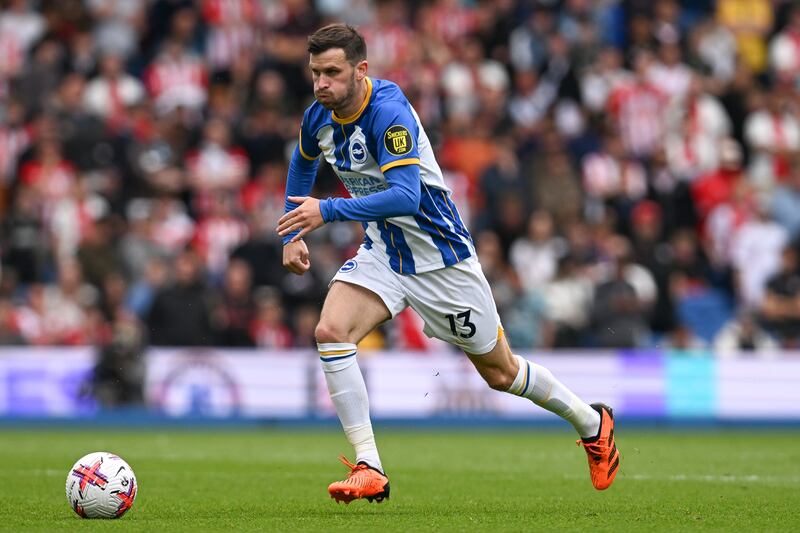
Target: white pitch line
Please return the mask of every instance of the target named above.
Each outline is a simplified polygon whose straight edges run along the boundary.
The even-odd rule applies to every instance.
[[[773,484],[796,484],[800,485],[800,476],[792,476],[786,477],[776,476],[746,475],[709,475],[687,474],[675,474],[663,476],[657,476],[646,474],[633,474],[627,475],[620,473],[618,479],[622,480],[645,481],[693,482],[726,483],[750,483]],[[583,476],[571,475],[565,477],[568,479],[583,479]]]

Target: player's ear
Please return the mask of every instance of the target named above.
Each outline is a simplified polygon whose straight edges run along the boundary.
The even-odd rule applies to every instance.
[[[355,66],[356,76],[356,80],[359,81],[363,80],[367,76],[368,64],[367,60],[362,60]]]

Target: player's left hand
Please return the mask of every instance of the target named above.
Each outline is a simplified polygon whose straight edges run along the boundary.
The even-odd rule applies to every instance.
[[[301,204],[291,211],[283,215],[279,220],[279,224],[276,230],[280,236],[284,236],[295,231],[300,232],[292,238],[290,242],[295,242],[312,231],[320,227],[325,223],[322,216],[320,208],[320,201],[312,197],[287,197],[288,201],[299,204]]]

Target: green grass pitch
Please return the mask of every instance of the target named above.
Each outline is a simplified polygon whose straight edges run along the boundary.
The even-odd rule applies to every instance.
[[[346,473],[336,454],[350,451],[339,431],[314,429],[226,431],[172,430],[107,431],[95,428],[73,431],[0,429],[0,529],[14,531],[401,531],[763,531],[800,530],[800,432],[788,430],[646,431],[618,427],[617,438],[623,461],[615,486],[598,493],[590,486],[585,456],[568,431],[455,430],[451,431],[380,429],[378,439],[392,485],[391,499],[379,505],[360,500],[345,507],[327,498],[326,485]],[[67,470],[77,458],[91,451],[113,451],[129,461],[139,480],[140,491],[133,509],[120,520],[83,520],[76,516],[65,501],[64,487]]]

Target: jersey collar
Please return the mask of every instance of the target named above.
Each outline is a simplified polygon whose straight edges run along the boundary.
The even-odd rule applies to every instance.
[[[372,82],[370,78],[366,76],[367,90],[364,100],[361,105],[357,111],[353,114],[348,117],[340,118],[336,115],[335,111],[331,111],[331,116],[334,121],[340,124],[349,124],[356,121],[361,115],[368,104],[370,100],[372,91]]]

